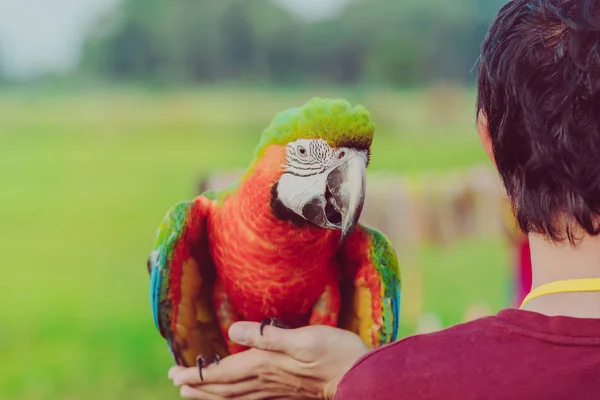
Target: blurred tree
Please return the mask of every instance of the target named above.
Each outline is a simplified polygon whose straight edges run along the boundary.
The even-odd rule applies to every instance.
[[[3,52],[1,46],[0,48],[0,84],[4,83],[5,77],[5,69],[3,56]]]
[[[166,82],[199,83],[227,81],[287,84],[318,83],[370,83],[400,86],[420,84],[440,79],[471,83],[475,78],[472,68],[478,57],[480,44],[490,22],[504,0],[431,0],[424,2],[417,0],[390,1],[376,0],[354,0],[338,15],[327,20],[305,21],[268,0],[174,0],[167,2],[159,0],[123,0],[119,11],[104,18],[90,34],[84,47],[81,69],[91,74],[111,79],[161,80]]]

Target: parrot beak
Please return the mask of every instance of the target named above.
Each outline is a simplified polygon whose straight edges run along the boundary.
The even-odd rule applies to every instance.
[[[362,212],[366,190],[366,168],[367,162],[364,156],[360,154],[356,154],[341,165],[334,169],[327,177],[327,189],[328,193],[327,200],[328,204],[326,211],[329,220],[337,227],[341,229],[342,233],[340,244],[343,243],[355,227]],[[335,209],[334,214],[339,213],[335,222],[329,217],[332,213],[331,206]]]

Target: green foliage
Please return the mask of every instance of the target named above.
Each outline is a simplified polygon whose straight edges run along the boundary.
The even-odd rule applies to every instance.
[[[477,61],[480,43],[501,1],[497,0],[413,0],[391,1],[373,0],[353,1],[335,18],[316,21],[305,21],[267,0],[175,0],[166,2],[155,0],[124,0],[119,11],[100,22],[97,29],[91,32],[84,47],[82,71],[110,80],[138,80],[146,82],[181,83],[237,82],[285,84],[318,83],[348,84],[365,83],[410,86],[442,79],[449,79],[462,82],[473,82],[475,78],[472,68]]]

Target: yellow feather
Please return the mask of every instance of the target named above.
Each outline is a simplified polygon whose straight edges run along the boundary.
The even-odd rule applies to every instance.
[[[178,347],[187,367],[195,365],[197,356],[202,355],[208,359],[217,354],[224,358],[228,353],[212,304],[212,286],[203,280],[199,265],[190,257],[183,265],[183,272],[181,290],[181,301],[177,318],[176,335],[176,343],[174,347]]]
[[[374,322],[372,316],[373,310],[372,303],[372,297],[369,287],[358,285],[352,292],[347,294],[350,298],[346,298],[341,301],[344,305],[340,318],[340,327],[355,333],[359,335],[368,348],[372,349],[376,346],[373,342],[373,334]]]

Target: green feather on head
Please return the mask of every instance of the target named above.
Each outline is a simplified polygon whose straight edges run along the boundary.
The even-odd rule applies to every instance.
[[[256,150],[254,159],[244,174],[228,188],[217,193],[208,193],[211,199],[221,202],[229,195],[234,193],[241,182],[254,172],[255,165],[262,157],[267,148],[272,145],[285,145],[298,139],[324,139],[332,148],[348,147],[366,151],[369,157],[375,130],[370,114],[366,108],[360,105],[354,105],[343,99],[334,99],[314,97],[308,100],[303,106],[290,108],[275,114],[270,124],[261,134],[259,144]]]
[[[324,140],[332,147],[353,147],[359,149],[369,149],[373,139],[375,128],[371,120],[370,113],[361,105],[354,106],[347,101],[342,99],[312,98],[302,106],[288,109],[276,114],[269,125],[262,133],[259,145],[256,152],[256,157],[260,158],[268,146],[275,144],[284,145],[297,139],[315,139],[320,138]]]

